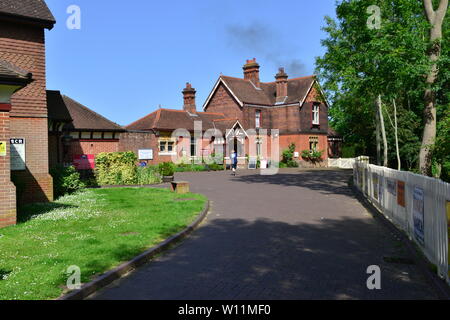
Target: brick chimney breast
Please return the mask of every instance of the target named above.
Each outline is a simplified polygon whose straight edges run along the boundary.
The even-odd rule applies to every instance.
[[[243,68],[244,72],[244,79],[249,80],[256,86],[254,87],[260,88],[260,84],[259,71],[260,67],[258,63],[256,62],[256,58],[251,59],[253,60],[247,60],[246,63]]]
[[[276,81],[276,103],[279,104],[284,103],[288,95],[288,76],[285,71],[284,68],[279,68],[279,72],[277,73],[275,77]]]
[[[196,113],[196,100],[195,102],[196,91],[192,86],[190,83],[186,83],[186,88],[184,88],[182,92],[183,94],[184,101],[183,110],[193,114],[194,113]]]

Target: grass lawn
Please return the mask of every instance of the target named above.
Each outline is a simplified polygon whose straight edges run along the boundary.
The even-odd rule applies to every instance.
[[[0,229],[0,299],[51,299],[59,297],[64,292],[67,279],[67,267],[74,265],[79,266],[81,270],[81,278],[83,283],[133,257],[167,238],[171,235],[183,229],[194,220],[203,208],[206,200],[205,196],[194,194],[178,195],[164,189],[142,188],[114,188],[112,189],[88,189],[75,194],[63,197],[53,203],[28,205],[20,210],[20,223],[16,226]],[[176,201],[182,198],[187,201]]]

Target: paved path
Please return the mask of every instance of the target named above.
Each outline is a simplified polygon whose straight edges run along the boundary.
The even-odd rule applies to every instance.
[[[275,176],[262,176],[253,171],[246,171],[233,178],[228,172],[179,174],[176,178],[191,181],[191,191],[203,193],[212,200],[212,208],[207,220],[195,233],[173,250],[106,288],[92,298],[99,299],[416,299],[432,299],[437,297],[420,273],[416,265],[387,263],[382,258],[386,256],[408,258],[408,254],[400,242],[357,201],[347,183],[351,175],[349,171],[301,171],[297,169],[283,171]],[[380,265],[382,272],[382,290],[371,291],[366,288],[366,270],[369,265]]]

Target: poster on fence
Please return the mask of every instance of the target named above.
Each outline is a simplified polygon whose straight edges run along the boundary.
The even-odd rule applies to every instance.
[[[377,172],[372,174],[373,190],[373,195],[374,199],[379,200],[379,181]]]
[[[413,212],[414,230],[414,234],[417,241],[423,245],[424,245],[424,190],[416,186],[413,191]]]
[[[394,196],[398,195],[397,194],[397,188],[395,180],[391,179],[386,179],[387,189],[388,192]]]
[[[397,181],[397,196],[398,194],[397,201],[398,205],[404,207],[406,206],[405,197],[405,183],[402,181]]]

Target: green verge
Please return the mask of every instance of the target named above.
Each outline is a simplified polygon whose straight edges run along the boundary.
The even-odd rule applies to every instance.
[[[0,300],[24,299],[29,300],[51,299],[59,297],[66,289],[65,285],[68,277],[67,270],[69,266],[78,266],[81,270],[81,279],[83,283],[89,282],[95,277],[130,259],[174,234],[182,230],[194,220],[202,210],[207,200],[204,196],[196,194],[179,195],[164,189],[140,188],[115,188],[111,189],[92,189],[84,190],[72,195],[65,196],[52,203],[28,205],[20,210],[20,224],[0,230]]]

